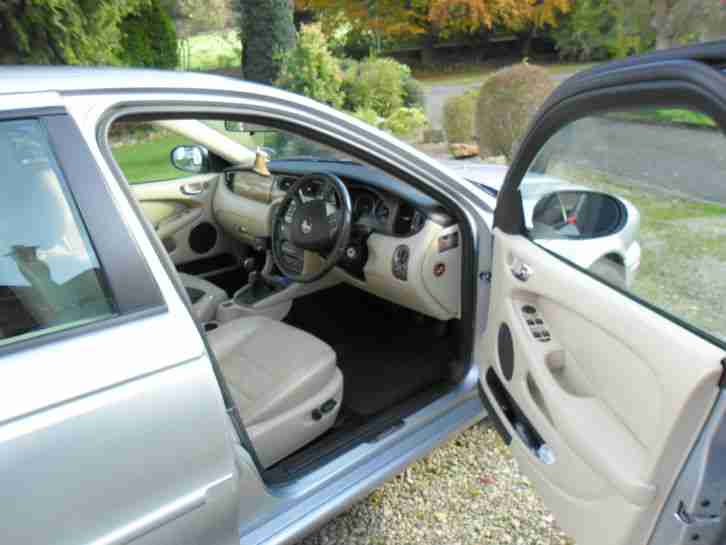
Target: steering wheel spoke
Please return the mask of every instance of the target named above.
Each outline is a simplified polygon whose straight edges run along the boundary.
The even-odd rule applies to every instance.
[[[352,208],[350,196],[346,187],[336,175],[325,173],[316,173],[301,178],[292,186],[278,207],[272,224],[272,255],[276,265],[284,275],[296,282],[311,282],[323,276],[334,267],[348,242],[352,223]],[[311,184],[320,184],[316,196],[306,201],[300,192]],[[300,259],[304,253],[304,265],[301,271],[291,267],[290,263]],[[309,262],[316,262],[316,267],[308,267]],[[331,199],[335,199],[337,206],[331,206]]]

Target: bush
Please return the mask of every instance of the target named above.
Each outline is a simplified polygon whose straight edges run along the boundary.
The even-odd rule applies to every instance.
[[[428,126],[428,119],[422,110],[415,108],[401,107],[392,113],[382,124],[382,128],[389,131],[396,136],[400,138],[418,139],[420,132]]]
[[[531,119],[539,108],[555,87],[548,74],[544,69],[523,62],[496,72],[487,79],[481,87],[477,104],[476,124],[481,156],[502,155],[511,160],[514,152],[524,134]]]
[[[654,30],[651,25],[652,16],[648,3],[634,3],[630,5],[603,0],[582,0],[574,3],[571,11],[562,17],[559,25],[551,32],[561,59],[581,61],[595,61],[641,53],[654,46]]]
[[[296,47],[284,55],[279,76],[276,84],[285,89],[328,104],[334,107],[339,107],[343,106],[342,75],[338,60],[332,55],[327,46],[327,41],[319,25],[309,25],[303,27],[299,34]]]
[[[408,68],[392,59],[378,58],[369,58],[359,63],[352,64],[345,74],[346,104],[350,110],[371,109],[377,112],[381,117],[387,117],[404,105],[404,78],[409,72]]]
[[[353,116],[362,121],[366,123],[375,127],[380,128],[384,121],[375,111],[369,108],[361,108],[352,113]]]
[[[121,41],[121,49],[119,56],[124,64],[137,67],[148,67],[172,69],[177,67],[179,61],[176,28],[171,18],[163,8],[159,0],[153,0],[143,4],[134,14],[123,19],[120,27],[123,34]]]
[[[444,105],[443,122],[446,138],[449,143],[469,143],[474,139],[475,127],[475,117],[478,97],[479,93],[476,89],[456,97],[449,98]]]
[[[424,93],[423,88],[419,81],[412,76],[409,68],[408,75],[404,78],[403,85],[404,94],[403,99],[404,106],[411,108],[415,108],[424,109]]]

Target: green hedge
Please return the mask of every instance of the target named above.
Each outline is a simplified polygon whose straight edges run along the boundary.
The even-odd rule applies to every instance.
[[[122,33],[120,58],[127,65],[137,67],[149,67],[167,69],[172,69],[177,67],[179,61],[176,29],[170,16],[163,8],[158,0],[152,0],[144,4],[132,15],[125,18],[120,25]]]
[[[475,118],[477,101],[479,94],[479,90],[473,90],[459,96],[449,98],[444,105],[443,122],[446,138],[449,143],[468,143],[473,141],[475,134]]]
[[[486,80],[480,89],[476,117],[476,124],[481,157],[485,158],[492,155],[502,155],[509,159],[513,156],[532,118],[544,101],[556,87],[545,69],[525,63],[522,63],[497,71]]]

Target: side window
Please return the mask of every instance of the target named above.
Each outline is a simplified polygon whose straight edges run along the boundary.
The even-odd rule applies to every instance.
[[[726,340],[726,182],[726,143],[724,136],[709,117],[696,111],[673,108],[657,108],[603,113],[580,119],[561,129],[547,142],[531,165],[520,189],[529,236],[540,245],[613,285],[722,340]]]
[[[0,319],[0,345],[25,337],[71,327],[111,316],[114,311],[113,301],[106,287],[104,277],[87,234],[53,157],[44,128],[38,120],[0,121],[0,185],[2,189],[0,203]]]
[[[191,143],[188,138],[149,123],[119,121],[112,125],[109,135],[109,140],[114,158],[130,184],[177,179],[192,176],[191,173],[178,169],[172,164],[171,157],[172,151],[179,146],[185,146]]]

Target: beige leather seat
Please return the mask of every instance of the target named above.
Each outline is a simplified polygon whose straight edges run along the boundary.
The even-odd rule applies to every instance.
[[[336,355],[330,346],[310,334],[281,322],[264,317],[245,317],[225,323],[208,334],[208,339],[238,406],[244,423],[261,463],[268,467],[302,447],[329,429],[335,421],[341,403],[343,391],[343,377],[336,364]]]
[[[208,281],[188,274],[179,273],[179,276],[186,290],[192,305],[192,311],[197,322],[206,322],[215,319],[217,307],[222,302],[228,299],[227,293],[222,289]]]

